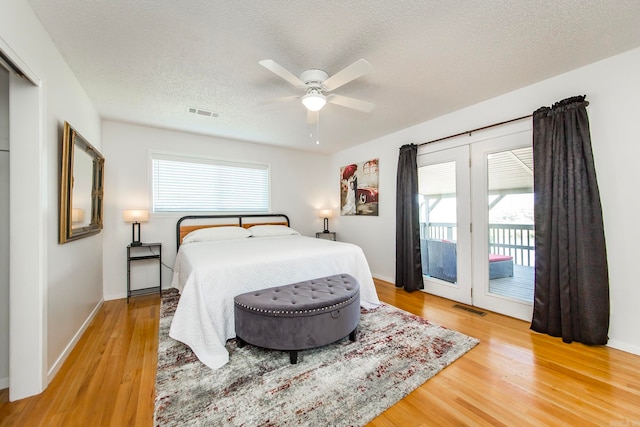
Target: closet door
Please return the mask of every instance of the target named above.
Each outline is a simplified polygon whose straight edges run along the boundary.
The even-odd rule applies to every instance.
[[[9,366],[9,263],[9,195],[9,87],[9,73],[0,63],[0,389],[8,388]]]
[[[468,304],[472,304],[471,289],[470,197],[469,179],[469,149],[467,145],[440,151],[423,150],[418,157],[418,165],[420,204],[421,245],[424,287],[425,291],[445,298]]]

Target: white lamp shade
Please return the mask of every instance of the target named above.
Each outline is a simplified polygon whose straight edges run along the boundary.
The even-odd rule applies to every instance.
[[[333,215],[333,210],[329,209],[320,209],[322,210],[318,210],[318,216],[321,218],[331,218]]]
[[[148,210],[123,210],[123,220],[126,222],[147,222],[149,219],[149,214]]]
[[[72,222],[75,223],[84,221],[84,209],[74,208],[72,210]]]
[[[326,103],[326,97],[320,93],[308,93],[302,97],[302,102],[305,107],[310,111],[318,111],[323,108]]]

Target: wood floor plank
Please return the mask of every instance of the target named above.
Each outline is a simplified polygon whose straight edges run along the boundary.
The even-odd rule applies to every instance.
[[[480,344],[368,424],[375,427],[404,426],[489,426],[640,425],[640,357],[605,347],[590,347],[579,343],[565,344],[562,340],[533,332],[526,322],[489,312],[484,317],[454,308],[454,302],[419,292],[408,293],[376,279],[376,286],[381,300],[441,325],[480,339]],[[128,305],[125,299],[105,302],[89,327],[47,389],[40,395],[10,403],[6,389],[0,392],[0,426],[152,426],[158,337],[159,299],[157,295],[133,297]]]

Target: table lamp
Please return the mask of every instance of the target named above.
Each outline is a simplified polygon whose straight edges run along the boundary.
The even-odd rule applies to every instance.
[[[125,222],[132,222],[132,239],[131,246],[141,246],[142,244],[140,237],[140,223],[149,221],[149,215],[148,210],[123,210],[123,218]]]
[[[332,217],[333,215],[333,210],[329,209],[320,209],[322,210],[318,210],[318,215],[320,218],[324,218],[324,228],[323,233],[328,233],[330,232],[328,226],[328,219]]]

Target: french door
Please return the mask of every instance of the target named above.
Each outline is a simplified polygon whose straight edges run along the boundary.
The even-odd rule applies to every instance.
[[[533,297],[534,253],[533,194],[533,161],[530,128],[479,140],[437,151],[433,149],[420,152],[418,157],[422,262],[425,291],[449,299],[525,320],[531,320]]]
[[[469,146],[462,146],[418,156],[418,166],[420,202],[421,247],[424,284],[424,291],[467,304],[472,304],[471,236],[469,232],[470,224],[470,191]]]
[[[473,289],[473,305],[513,317],[529,321],[532,317],[534,282],[534,246],[535,232],[533,220],[533,156],[530,131],[524,131],[482,141],[471,145],[471,199],[473,231],[472,235]]]

